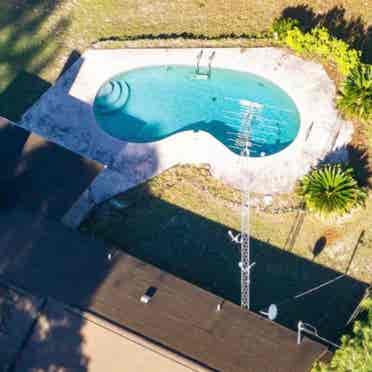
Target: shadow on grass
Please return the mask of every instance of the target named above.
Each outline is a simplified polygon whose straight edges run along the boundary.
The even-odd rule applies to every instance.
[[[51,84],[35,75],[29,73],[25,71],[21,71],[12,81],[8,87],[4,91],[0,93],[0,112],[3,116],[12,120],[17,120],[45,91],[51,87]]]
[[[85,159],[59,146],[47,141],[41,137],[26,131],[9,123],[1,123],[0,128],[0,166],[2,170],[0,177],[0,208],[9,210],[16,207],[20,207],[30,210],[37,215],[41,214],[56,219],[61,218],[67,211],[79,196],[89,185],[102,168],[98,163]]]
[[[0,115],[14,121],[20,119],[21,115],[27,111],[40,97],[45,92],[53,85],[38,76],[27,72],[28,71],[19,71],[18,73],[4,91],[0,92]],[[77,50],[72,51],[67,60],[59,75],[60,78],[81,56]]]
[[[313,259],[314,259],[320,255],[325,248],[327,243],[327,241],[326,237],[322,236],[316,242],[314,246],[312,251],[313,255]]]
[[[336,148],[328,153],[326,155],[319,163],[319,165],[330,163],[345,163],[349,165],[353,168],[355,177],[358,182],[359,186],[369,188],[372,186],[372,170],[371,161],[367,150],[360,146],[356,146],[352,144],[348,144],[348,145]]]
[[[359,186],[371,188],[372,184],[372,166],[371,161],[368,154],[368,150],[358,147],[352,145],[348,145],[349,163],[353,167],[357,181],[358,180]]]
[[[290,6],[283,10],[282,15],[283,18],[291,18],[296,19],[299,21],[301,29],[306,32],[317,26],[323,26],[327,28],[334,37],[341,39],[348,43],[353,48],[362,51],[362,60],[366,63],[372,63],[372,26],[366,25],[361,16],[358,17],[346,18],[346,9],[341,6],[336,6],[325,13],[319,14],[314,12],[312,8],[307,5]]]
[[[1,2],[0,7],[0,114],[14,121],[19,120],[24,111],[51,85],[38,77],[40,72],[54,62],[62,46],[56,39],[56,35],[62,35],[68,28],[70,23],[68,15],[54,21],[52,17],[59,6],[63,6],[64,0],[33,0],[17,1]]]
[[[107,241],[120,247],[124,251],[144,261],[152,264],[183,279],[236,303],[240,304],[240,270],[238,266],[240,259],[239,246],[231,242],[227,232],[227,227],[153,196],[142,186],[137,196],[129,201],[125,194],[118,197],[129,202],[127,208],[120,210],[107,210],[107,204],[99,206],[83,226],[82,230],[93,232]],[[300,319],[317,327],[320,333],[335,340],[342,332],[347,320],[363,294],[366,285],[349,277],[344,277],[328,286],[297,299],[293,296],[336,278],[340,273],[251,237],[251,261],[256,263],[253,269],[251,289],[252,309],[257,312],[267,308],[272,302],[279,305],[279,323],[294,329]]]

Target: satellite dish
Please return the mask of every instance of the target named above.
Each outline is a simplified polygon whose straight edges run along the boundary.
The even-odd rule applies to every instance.
[[[271,304],[268,309],[268,312],[260,311],[260,313],[268,317],[268,319],[272,321],[276,319],[278,314],[278,310],[277,305],[273,304]]]
[[[267,314],[269,319],[271,320],[275,320],[278,314],[278,309],[276,305],[275,304],[271,304],[269,307],[268,312]]]

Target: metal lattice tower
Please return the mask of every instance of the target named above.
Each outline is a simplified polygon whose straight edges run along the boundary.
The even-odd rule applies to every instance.
[[[249,171],[249,159],[251,143],[250,141],[251,133],[251,124],[255,114],[261,109],[261,105],[252,103],[248,104],[245,104],[246,110],[243,116],[240,130],[235,144],[241,149],[241,168],[240,172],[242,177],[242,186],[241,190],[242,194],[241,219],[241,231],[240,235],[241,255],[240,270],[241,268],[241,308],[250,309],[250,273],[251,269],[254,264],[250,264],[250,213],[249,209],[250,205],[250,183],[248,171]]]
[[[234,101],[239,105],[239,109],[231,110],[224,110],[224,114],[232,129],[229,133],[231,137],[232,147],[240,153],[241,195],[242,193],[241,218],[241,232],[236,235],[229,231],[230,236],[234,242],[239,244],[241,248],[241,260],[239,264],[241,271],[241,307],[249,310],[251,298],[250,293],[250,274],[252,267],[256,264],[250,262],[250,194],[251,182],[249,174],[249,160],[251,153],[255,152],[262,156],[266,155],[262,146],[267,144],[267,137],[268,135],[272,143],[276,140],[280,140],[281,133],[280,120],[283,120],[280,114],[290,115],[292,111],[283,109],[279,107],[271,105],[257,103],[246,100],[242,100],[226,97],[225,99],[229,101]],[[266,109],[275,116],[271,118],[266,117],[261,112]]]

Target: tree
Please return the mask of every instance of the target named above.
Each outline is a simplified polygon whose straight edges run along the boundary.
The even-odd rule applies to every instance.
[[[297,189],[298,194],[304,198],[304,202],[307,209],[324,217],[337,216],[347,213],[356,206],[363,204],[367,195],[365,191],[359,187],[353,173],[353,169],[349,167],[345,168],[338,164],[334,165],[326,165],[312,171],[301,180]]]
[[[340,90],[338,100],[338,106],[341,111],[348,116],[355,116],[362,121],[372,121],[372,66],[370,65],[360,64],[352,70],[345,80]]]
[[[372,299],[368,299],[363,302],[364,314],[365,320],[359,320],[354,323],[353,330],[353,334],[350,336],[343,336],[341,342],[341,348],[336,351],[333,358],[329,364],[321,363],[316,363],[312,372],[372,372]]]

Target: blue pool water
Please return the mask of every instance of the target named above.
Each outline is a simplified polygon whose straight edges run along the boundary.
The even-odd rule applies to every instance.
[[[254,110],[250,127],[250,140],[251,144],[250,155],[255,157],[274,154],[288,146],[295,138],[299,130],[300,122],[299,113],[292,99],[280,88],[267,80],[252,74],[226,69],[213,68],[209,79],[198,78],[192,66],[155,66],[131,70],[114,77],[103,85],[97,94],[93,107],[96,119],[101,128],[112,136],[127,142],[135,142],[140,143],[157,141],[181,131],[191,130],[208,132],[232,151],[238,154],[242,151],[237,141],[242,124],[243,118],[247,116],[251,102],[258,104],[260,108]]]

